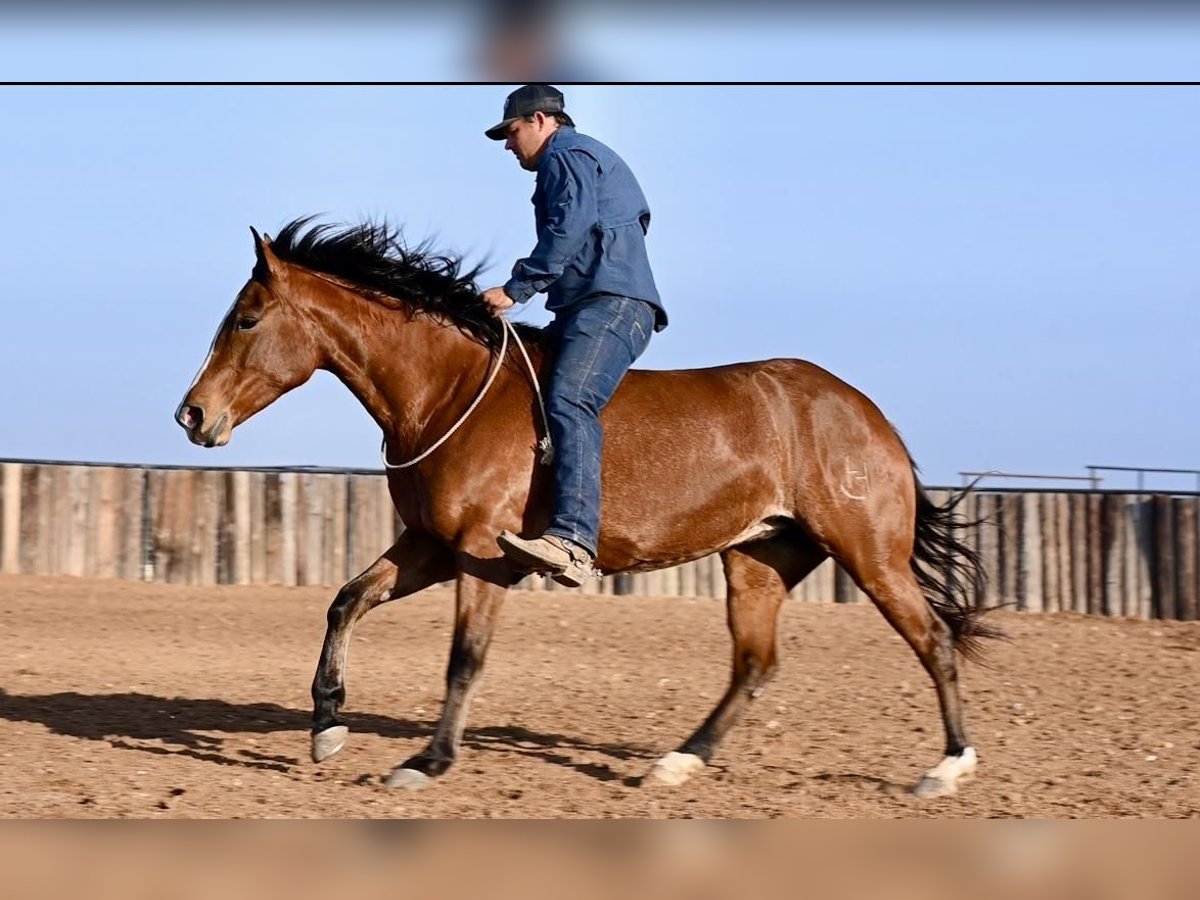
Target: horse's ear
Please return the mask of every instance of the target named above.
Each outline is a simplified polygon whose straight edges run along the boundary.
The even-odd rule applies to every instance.
[[[265,274],[269,273],[276,258],[271,248],[270,235],[261,235],[252,225],[250,229],[254,239],[256,256],[255,275]]]

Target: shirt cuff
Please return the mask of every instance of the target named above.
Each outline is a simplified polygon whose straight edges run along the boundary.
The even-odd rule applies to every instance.
[[[503,285],[503,290],[514,302],[521,303],[527,302],[536,292],[535,288],[527,282],[514,277]]]

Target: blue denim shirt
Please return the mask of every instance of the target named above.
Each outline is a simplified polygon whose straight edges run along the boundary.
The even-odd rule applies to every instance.
[[[538,240],[530,256],[517,261],[504,291],[516,302],[526,302],[537,292],[548,293],[546,308],[553,313],[600,294],[627,296],[648,302],[656,308],[656,331],[667,325],[667,317],[654,282],[644,242],[652,214],[639,184],[626,163],[606,145],[567,126],[560,126],[550,139],[538,163],[533,201]]]

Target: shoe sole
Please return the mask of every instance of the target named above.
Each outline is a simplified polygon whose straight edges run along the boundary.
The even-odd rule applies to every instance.
[[[552,578],[555,582],[565,586],[576,588],[582,586],[584,579],[575,580],[577,579],[565,571],[559,573],[553,574]]]
[[[561,574],[567,570],[565,566],[554,564],[534,555],[523,548],[505,541],[501,538],[497,542],[507,557],[532,571],[551,574]]]
[[[549,574],[554,581],[565,586],[576,588],[582,586],[588,575],[578,576],[572,573],[573,565],[562,566],[554,564],[534,555],[523,548],[506,541],[502,536],[497,542],[507,557],[532,572],[540,574]]]

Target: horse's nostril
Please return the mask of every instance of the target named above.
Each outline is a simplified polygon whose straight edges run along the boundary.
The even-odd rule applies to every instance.
[[[197,406],[193,406],[186,404],[181,404],[176,414],[176,419],[179,424],[186,429],[192,430],[198,427],[203,421],[203,409]]]

